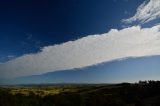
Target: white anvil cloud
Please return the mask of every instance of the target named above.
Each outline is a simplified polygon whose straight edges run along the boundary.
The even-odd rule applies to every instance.
[[[160,55],[160,26],[158,25],[151,28],[140,28],[139,26],[135,26],[127,28],[120,30],[113,29],[107,33],[87,36],[80,39],[74,41],[70,41],[62,44],[49,46],[43,48],[39,53],[31,54],[27,54],[7,62],[2,64],[0,64],[0,77],[3,78],[12,78],[22,76],[35,75],[54,71],[72,69],[77,68],[81,68],[94,65],[105,62],[112,61],[117,59],[121,59],[131,57],[138,57],[145,56]]]
[[[149,2],[146,1],[143,3],[138,7],[136,12],[135,15],[127,19],[121,20],[126,23],[131,23],[137,21],[138,21],[142,24],[156,19],[160,18],[160,0],[149,0]]]

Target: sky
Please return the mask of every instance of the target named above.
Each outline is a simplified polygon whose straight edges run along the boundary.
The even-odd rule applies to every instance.
[[[160,24],[159,26],[160,18],[160,0],[83,0],[22,0],[24,1],[18,0],[14,1],[10,0],[5,0],[0,3],[0,48],[0,78],[5,79],[12,79],[22,77],[30,79],[40,76],[40,79],[36,78],[35,83],[48,82],[75,82],[79,83],[83,82],[98,83],[131,82],[142,80],[159,80],[160,78],[159,66],[160,60]],[[0,81],[2,84],[3,80]]]

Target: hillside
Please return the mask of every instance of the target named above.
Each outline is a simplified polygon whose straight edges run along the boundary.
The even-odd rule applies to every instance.
[[[85,84],[79,85],[81,84],[50,85],[45,85],[21,86],[15,86],[1,87],[0,92],[0,106],[53,106],[104,106],[146,106],[150,105],[159,106],[160,104],[160,82],[158,81],[141,81],[137,84],[124,83],[118,84],[113,84],[109,85],[101,84]]]

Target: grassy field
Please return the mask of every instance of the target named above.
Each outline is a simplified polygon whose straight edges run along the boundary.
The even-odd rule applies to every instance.
[[[160,106],[160,82],[158,81],[151,81],[147,82],[146,81],[135,84],[124,83],[118,84],[113,84],[109,85],[101,84],[80,84],[50,85],[40,85],[10,86],[2,86],[0,89],[0,106]]]
[[[103,89],[105,86],[105,88],[118,87],[113,85],[111,87],[111,85],[95,84],[67,84],[65,85],[59,85],[61,86],[57,85],[44,85],[46,86],[40,85],[34,85],[26,86],[28,85],[22,86],[24,85],[18,86],[13,86],[1,87],[1,89],[6,90],[9,94],[14,95],[21,94],[27,96],[29,96],[32,92],[32,94],[37,95],[43,97],[49,95],[56,95],[66,93],[81,93],[81,94],[85,93],[94,92],[98,90]]]

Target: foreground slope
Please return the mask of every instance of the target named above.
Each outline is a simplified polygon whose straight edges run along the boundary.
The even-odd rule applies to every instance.
[[[133,84],[125,83],[113,85],[98,84],[92,85],[91,84],[87,85],[80,85],[75,84],[71,85],[38,85],[22,86],[2,87],[0,90],[0,106],[52,106],[102,106],[146,106],[150,105],[159,106],[160,104],[160,90],[159,92],[160,86],[160,82],[158,81],[150,81],[148,82],[141,82],[138,84]]]

